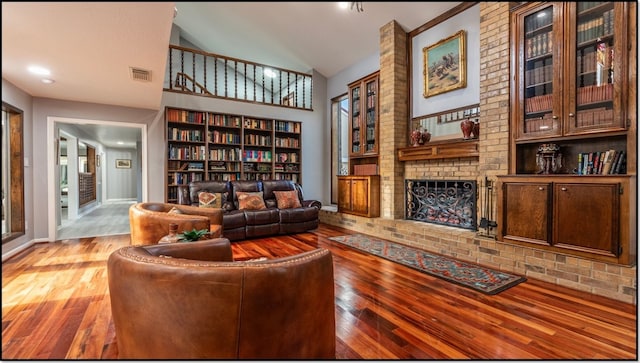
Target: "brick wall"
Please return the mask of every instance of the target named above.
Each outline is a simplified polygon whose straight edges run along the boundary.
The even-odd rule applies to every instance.
[[[508,169],[509,125],[509,2],[480,2],[480,107],[481,111],[479,145],[480,157],[476,159],[455,159],[409,162],[398,162],[396,148],[406,147],[408,130],[407,85],[406,43],[406,35],[394,21],[383,26],[380,33],[380,131],[381,218],[368,218],[322,210],[319,217],[322,222],[433,252],[505,271],[612,298],[625,302],[636,304],[637,267],[624,267],[526,247],[503,243],[480,235],[473,231],[415,221],[404,220],[404,179],[469,179],[484,183],[485,176],[494,181],[496,175],[506,174]],[[478,204],[478,214],[485,206]]]

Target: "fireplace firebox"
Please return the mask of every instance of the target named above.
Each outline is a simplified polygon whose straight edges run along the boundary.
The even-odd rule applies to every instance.
[[[476,202],[476,181],[472,180],[405,180],[405,203],[406,219],[438,224],[473,230],[477,230],[476,217],[477,213]]]

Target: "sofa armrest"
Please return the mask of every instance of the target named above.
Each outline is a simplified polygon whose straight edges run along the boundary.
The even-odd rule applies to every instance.
[[[314,207],[318,209],[319,211],[322,207],[322,203],[320,201],[314,200],[303,200],[302,202],[302,206],[305,207]]]
[[[229,239],[224,238],[214,238],[214,239],[192,242],[184,242],[156,245],[142,247],[152,255],[157,256],[162,255],[185,259],[205,261],[213,261],[228,262],[233,261],[232,252]]]
[[[208,217],[211,225],[223,225],[223,210],[220,208],[209,208],[187,205],[176,205],[175,207],[185,214],[190,215],[199,215]]]

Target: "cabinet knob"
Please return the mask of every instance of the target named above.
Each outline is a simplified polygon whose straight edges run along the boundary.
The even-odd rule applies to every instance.
[[[558,119],[558,116],[554,115],[553,114],[552,119],[556,120],[554,119]]]
[[[540,187],[542,186],[538,187],[538,190],[543,191],[544,189],[544,187]]]
[[[567,191],[567,188],[566,187],[562,187],[561,190],[563,191]]]
[[[574,117],[574,113],[569,113],[568,117],[569,116],[570,117]]]

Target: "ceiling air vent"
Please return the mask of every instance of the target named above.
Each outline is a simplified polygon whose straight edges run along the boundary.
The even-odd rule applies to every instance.
[[[146,70],[138,68],[130,67],[131,78],[134,80],[149,82],[151,81],[151,71]]]

